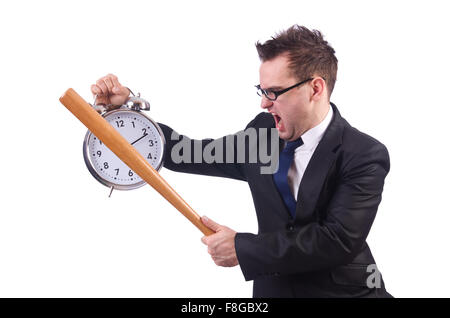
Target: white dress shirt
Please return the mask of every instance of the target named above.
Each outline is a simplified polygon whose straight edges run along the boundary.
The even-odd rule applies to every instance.
[[[288,172],[288,183],[296,201],[300,184],[305,171],[308,164],[316,148],[323,136],[325,132],[331,121],[333,114],[333,110],[331,106],[330,106],[326,116],[319,124],[305,132],[301,137],[303,141],[303,145],[302,145],[295,150],[294,158]]]

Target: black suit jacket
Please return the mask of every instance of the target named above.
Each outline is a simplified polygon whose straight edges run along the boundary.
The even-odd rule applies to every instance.
[[[245,280],[254,280],[253,297],[392,297],[386,291],[380,274],[377,278],[374,267],[366,267],[375,263],[366,240],[381,200],[384,180],[390,168],[388,151],[382,143],[352,127],[340,114],[335,105],[331,104],[334,114],[331,122],[312,156],[303,176],[299,189],[295,219],[291,216],[275,186],[272,174],[261,174],[262,162],[249,163],[249,152],[259,145],[246,141],[246,163],[194,163],[193,153],[191,163],[175,163],[171,157],[172,148],[179,140],[172,140],[172,129],[160,123],[166,139],[165,167],[175,171],[232,178],[248,182],[252,194],[258,221],[258,234],[238,233],[235,239],[236,252]],[[273,118],[269,113],[260,113],[246,126],[258,129],[276,127]],[[195,141],[189,139],[190,143],[200,142],[203,148],[219,140],[207,139]],[[367,285],[368,279],[380,288]],[[281,151],[282,140],[278,138]],[[236,134],[227,137],[236,138]],[[227,151],[224,143],[223,152]]]

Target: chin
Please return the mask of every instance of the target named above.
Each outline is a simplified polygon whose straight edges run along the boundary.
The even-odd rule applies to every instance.
[[[292,135],[287,132],[281,132],[281,134],[278,130],[279,136],[280,138],[286,141],[290,141],[288,140],[292,139]]]

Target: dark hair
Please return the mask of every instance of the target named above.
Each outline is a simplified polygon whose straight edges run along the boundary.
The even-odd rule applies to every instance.
[[[304,26],[294,25],[286,30],[276,34],[276,36],[262,44],[257,41],[256,46],[259,57],[262,62],[270,60],[283,54],[288,54],[289,62],[289,66],[293,74],[300,81],[316,75],[324,78],[328,88],[328,99],[331,96],[336,80],[338,60],[334,54],[334,50],[323,37],[320,31],[316,30],[310,30]]]

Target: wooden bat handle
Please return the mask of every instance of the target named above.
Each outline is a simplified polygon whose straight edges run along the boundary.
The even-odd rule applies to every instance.
[[[60,102],[74,115],[119,158],[158,192],[200,230],[203,234],[208,235],[215,233],[202,223],[200,217],[176,192],[142,156],[134,147],[99,114],[78,94],[70,87],[60,98]]]

